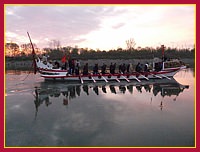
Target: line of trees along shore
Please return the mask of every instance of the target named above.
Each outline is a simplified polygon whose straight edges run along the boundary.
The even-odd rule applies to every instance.
[[[137,49],[131,48],[125,50],[121,48],[116,49],[107,51],[104,50],[102,51],[98,49],[96,50],[86,48],[82,48],[74,47],[75,48],[69,47],[49,48],[45,48],[41,51],[37,48],[35,44],[34,44],[37,55],[41,55],[45,53],[45,54],[49,56],[49,59],[54,60],[59,60],[65,55],[69,56],[75,59],[87,60],[88,59],[151,59],[155,57],[161,58],[162,56],[162,51],[161,47],[154,48],[150,47],[146,47],[144,48],[138,47]],[[23,50],[19,51],[19,46],[15,43],[6,43],[5,47],[5,51],[9,50],[10,54],[5,56],[7,61],[12,60],[22,61],[27,60],[31,60],[32,56],[31,51],[32,53],[31,44],[23,45]],[[195,46],[193,49],[185,48],[180,49],[167,47],[164,52],[166,58],[187,58],[194,59],[195,57]]]

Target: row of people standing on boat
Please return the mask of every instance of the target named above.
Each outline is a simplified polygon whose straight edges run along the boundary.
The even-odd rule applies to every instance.
[[[69,74],[71,74],[76,73],[74,74],[79,75],[80,63],[80,61],[78,60],[71,59],[68,61],[69,67]]]
[[[69,59],[68,62],[66,60],[64,63],[60,63],[60,62],[56,60],[52,61],[51,60],[47,62],[47,56],[45,55],[44,54],[42,58],[39,59],[41,59],[43,63],[48,65],[48,67],[52,67],[54,69],[59,69],[61,68],[63,70],[68,70],[69,75],[70,74],[74,74],[75,73],[77,75],[79,75],[80,63],[80,61],[78,60],[73,59]]]
[[[108,70],[109,69],[109,73],[112,74],[118,73],[122,74],[135,72],[134,71],[132,63],[130,63],[126,65],[125,63],[121,64],[119,64],[117,73],[116,70],[116,63],[111,63],[108,69],[107,66],[104,62],[103,65],[99,67],[98,63],[97,65],[96,63],[92,68],[93,74],[98,74],[100,73],[104,74],[108,73],[107,69]],[[61,64],[57,61],[56,61],[52,64],[53,68],[57,68],[56,69],[61,67],[61,69],[66,70],[68,70],[68,73],[72,75],[75,74],[75,75],[79,75],[80,73],[80,66],[81,68],[80,62],[81,61],[69,58],[67,63],[65,59],[65,61],[63,65],[59,65]],[[135,69],[136,72],[149,71],[149,67],[147,62],[143,68],[143,65],[138,62]],[[89,73],[89,67],[87,62],[83,67],[82,71],[83,75],[88,75]],[[47,57],[45,54],[42,59],[45,64],[47,61]]]
[[[138,63],[135,68],[135,70],[132,63],[126,64],[124,63],[119,65],[118,68],[118,72],[116,69],[117,66],[116,63],[111,63],[110,66],[108,66],[104,63],[100,67],[96,62],[92,68],[92,73],[95,74],[100,74],[98,73],[104,74],[108,73],[113,74],[118,73],[123,74],[127,73],[131,73],[135,71],[138,72],[148,72],[149,70],[149,66],[147,62],[145,65],[144,65],[139,62]],[[74,74],[79,76],[80,72],[81,65],[79,60],[73,60],[73,59],[68,61],[68,67],[66,63],[62,66],[62,69],[68,69],[68,73],[72,75]],[[88,63],[85,63],[82,69],[83,76],[84,75],[88,75],[91,70],[91,67],[89,71],[89,67]],[[56,62],[57,68],[59,67],[59,63]]]
[[[57,61],[56,61],[52,64],[53,68],[57,68],[56,69],[61,67],[61,69],[66,70],[68,70],[68,73],[72,75],[74,74],[79,75],[80,73],[80,66],[81,68],[80,61],[78,60],[74,60],[76,59],[69,58],[67,63],[66,59],[65,58],[64,64],[60,66],[60,63]],[[133,64],[131,63],[127,64],[127,66],[124,62],[123,64],[119,64],[118,69],[118,73],[123,74],[127,73],[131,73],[134,72]],[[107,66],[104,62],[103,65],[99,67],[98,64],[95,64],[92,68],[93,74],[97,74],[99,73],[106,74],[107,72]],[[145,65],[144,65],[139,62],[138,63],[135,68],[135,71],[138,72],[143,72],[141,71],[148,72],[149,70],[149,66],[147,62]],[[116,63],[111,63],[109,67],[109,73],[111,74],[115,74],[116,72]],[[89,67],[87,62],[83,67],[82,71],[83,75],[88,75]],[[48,63],[47,61],[47,57],[50,57],[45,55],[42,57],[42,61],[46,63]]]
[[[68,72],[70,74],[74,74],[79,75],[80,73],[80,66],[81,68],[80,61],[78,60],[73,60],[73,59],[68,61],[68,68],[66,62],[62,67],[62,69],[68,69]],[[127,65],[125,63],[118,65],[118,73],[123,74],[127,73],[131,73],[134,72],[134,69],[132,63],[127,64]],[[103,65],[99,67],[98,63],[97,65],[96,63],[92,68],[92,70],[93,74],[97,74],[99,73],[106,74],[108,72],[107,70],[107,66],[104,62]],[[147,62],[145,65],[144,65],[139,62],[138,63],[135,68],[136,73],[137,72],[149,72],[149,66]],[[116,72],[116,63],[111,63],[109,67],[109,72],[112,74],[115,74]],[[89,67],[87,62],[83,67],[82,71],[83,75],[88,75]],[[54,64],[56,68],[59,68],[60,65],[56,60]]]
[[[93,74],[97,74],[101,73],[104,74],[108,73],[113,74],[118,73],[122,74],[129,73],[133,73],[134,71],[133,65],[130,63],[126,65],[125,63],[119,65],[118,70],[117,72],[116,69],[116,63],[112,64],[114,63],[111,63],[108,70],[107,67],[107,66],[104,62],[103,65],[99,67],[98,64],[95,64],[92,68],[92,70]],[[139,63],[138,63],[135,68],[135,71],[138,72],[149,72],[149,66],[147,62],[145,65],[143,65]],[[86,63],[83,67],[83,75],[88,75],[89,73],[88,63]]]
[[[136,72],[140,72],[144,71],[145,72],[149,72],[150,71],[148,61],[144,66],[143,68],[143,66],[139,61],[137,65],[136,64],[135,70]]]
[[[99,67],[98,64],[95,64],[92,70],[93,70],[93,74],[99,74]],[[86,63],[83,68],[83,75],[88,75],[88,71],[89,71],[88,67],[88,63]],[[100,68],[101,68],[101,72],[102,74],[106,74],[107,70],[106,72],[107,66],[104,62],[103,64]],[[115,64],[112,64],[111,62],[110,69],[110,73],[113,74],[115,73],[116,62]]]

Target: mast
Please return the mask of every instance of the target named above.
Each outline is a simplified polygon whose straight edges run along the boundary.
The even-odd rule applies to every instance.
[[[34,47],[31,40],[29,33],[27,32],[30,42],[30,43],[32,47],[32,51],[33,63],[34,70],[34,74],[36,74],[37,71],[35,58],[36,54],[35,53]]]
[[[164,52],[165,46],[163,45],[161,45],[162,53],[162,70],[164,70]]]

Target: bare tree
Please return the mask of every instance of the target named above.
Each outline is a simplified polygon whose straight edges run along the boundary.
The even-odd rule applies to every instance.
[[[29,44],[22,44],[21,47],[22,53],[23,51],[25,55],[28,55],[32,53],[32,47],[31,43],[27,43]],[[36,53],[38,53],[38,49],[36,44],[33,44],[33,46],[35,49]]]
[[[57,49],[58,49],[62,46],[61,45],[59,40],[51,40],[49,43],[50,48]]]
[[[135,40],[132,38],[128,39],[130,40],[126,40],[127,48],[127,50],[133,50],[136,44]]]

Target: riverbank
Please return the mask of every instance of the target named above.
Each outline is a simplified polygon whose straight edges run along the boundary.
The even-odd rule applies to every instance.
[[[110,59],[112,60],[104,59],[93,60],[89,59],[91,60],[80,60],[81,66],[82,66],[86,63],[88,63],[91,68],[94,64],[98,64],[99,66],[103,65],[103,63],[107,65],[108,66],[112,63],[116,63],[118,67],[118,65],[123,63],[127,64],[132,63],[134,65],[135,65],[139,62],[143,64],[147,63],[145,62],[151,63],[154,61],[151,59],[126,59],[128,60],[122,59]],[[32,62],[31,60],[29,61],[9,61],[5,62],[5,70],[28,70],[32,69]],[[189,67],[194,68],[195,66],[195,61],[194,59],[190,59],[186,58],[181,60]]]

